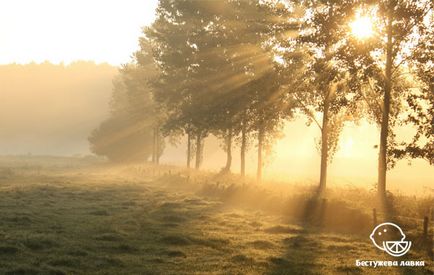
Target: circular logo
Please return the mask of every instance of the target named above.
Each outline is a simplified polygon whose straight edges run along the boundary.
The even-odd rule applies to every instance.
[[[390,222],[386,222],[376,226],[370,236],[370,238],[374,244],[377,248],[386,252],[390,255],[396,257],[402,256],[408,252],[411,246],[411,241],[405,241],[406,237],[402,230],[399,226],[395,224]]]

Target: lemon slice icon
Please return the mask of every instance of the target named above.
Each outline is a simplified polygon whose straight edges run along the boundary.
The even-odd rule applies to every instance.
[[[387,241],[383,243],[384,250],[390,255],[396,257],[402,256],[408,252],[411,246],[411,241]]]

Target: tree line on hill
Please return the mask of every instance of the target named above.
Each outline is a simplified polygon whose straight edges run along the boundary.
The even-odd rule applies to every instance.
[[[227,157],[222,172],[230,172],[232,165],[232,150],[235,145],[240,147],[240,173],[244,177],[246,149],[256,145],[257,155],[257,179],[261,180],[264,152],[280,135],[284,122],[302,115],[318,128],[321,137],[318,146],[321,157],[319,187],[320,193],[326,189],[327,166],[332,160],[337,148],[340,133],[346,122],[366,118],[380,128],[378,168],[378,193],[381,199],[386,197],[386,172],[401,158],[422,158],[434,165],[434,53],[433,2],[428,0],[384,0],[376,1],[342,0],[265,1],[251,0],[195,1],[191,0],[160,0],[154,23],[144,29],[140,42],[140,50],[134,53],[132,62],[123,66],[114,84],[111,117],[92,133],[90,140],[93,152],[116,160],[152,158],[152,162],[157,163],[164,149],[164,137],[174,141],[187,135],[186,166],[199,169],[203,158],[203,148],[206,136],[213,134],[222,140]],[[359,37],[351,31],[351,22],[362,16],[368,16],[373,22],[373,36]],[[410,140],[398,140],[396,130],[403,126],[410,127],[414,134]],[[131,150],[123,150],[125,143]]]

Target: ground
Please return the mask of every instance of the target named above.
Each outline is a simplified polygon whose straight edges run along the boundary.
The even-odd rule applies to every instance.
[[[366,274],[433,274],[432,262],[424,251],[413,250],[403,258],[407,260],[425,260],[427,266],[408,268],[365,268],[355,266],[356,259],[377,260],[395,260],[373,246],[367,235],[360,234],[325,232],[318,227],[307,226],[302,223],[292,222],[282,213],[273,213],[253,204],[241,206],[211,195],[208,189],[171,169],[162,171],[150,167],[146,168],[125,166],[115,168],[85,160],[74,160],[62,159],[62,165],[57,165],[55,161],[43,166],[24,160],[9,161],[2,159],[0,165],[0,274]]]

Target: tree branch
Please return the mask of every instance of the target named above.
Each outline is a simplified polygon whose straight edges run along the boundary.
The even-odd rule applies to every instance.
[[[300,103],[305,111],[306,114],[314,121],[321,131],[322,131],[322,127],[320,123],[317,120],[315,116],[299,98],[295,95],[294,94],[294,98],[298,101],[296,102]]]

